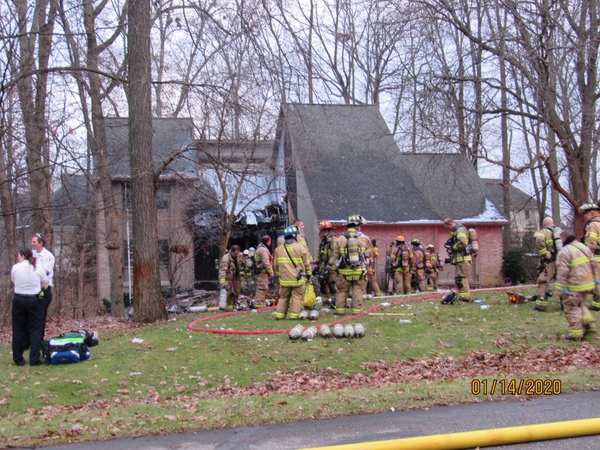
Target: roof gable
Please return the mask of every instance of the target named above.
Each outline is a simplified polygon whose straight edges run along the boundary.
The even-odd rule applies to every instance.
[[[506,221],[500,214],[487,214],[491,204],[486,202],[485,186],[474,168],[462,154],[405,154],[401,153],[377,106],[284,104],[282,110],[278,133],[291,149],[291,161],[304,179],[317,217],[343,221],[350,214],[361,214],[372,222],[392,223],[412,221],[439,221],[447,217],[463,218],[486,217],[491,220]]]
[[[195,175],[195,165],[193,161],[193,121],[188,118],[156,118],[152,120],[153,133],[152,143],[155,168],[159,167],[175,155],[177,156],[168,166],[163,175],[175,173],[191,176]],[[111,167],[111,174],[113,178],[130,178],[130,158],[128,145],[129,133],[129,118],[106,118],[107,136],[107,150],[109,155]]]

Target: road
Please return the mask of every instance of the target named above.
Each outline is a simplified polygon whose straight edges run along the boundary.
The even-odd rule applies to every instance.
[[[453,406],[439,406],[423,411],[390,411],[385,413],[298,422],[290,424],[232,428],[184,433],[162,436],[115,439],[110,441],[48,446],[48,450],[206,450],[245,449],[277,450],[347,444],[440,434],[537,424],[600,417],[600,391],[533,398],[528,400],[515,400],[509,397],[502,401]],[[597,450],[600,446],[600,435],[487,448],[530,450],[566,450],[570,449],[585,450]]]

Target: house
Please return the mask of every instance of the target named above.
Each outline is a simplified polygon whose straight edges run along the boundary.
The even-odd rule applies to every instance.
[[[526,235],[534,233],[540,226],[540,221],[539,210],[537,202],[533,197],[527,194],[515,186],[511,185],[509,191],[511,205],[510,212],[510,227],[512,245],[519,247],[523,244],[523,240]],[[487,187],[487,195],[502,212],[504,209],[504,190],[501,179],[482,178]]]
[[[193,145],[194,140],[192,119],[165,119],[159,118],[152,121],[154,133],[152,142],[155,165],[157,172],[167,161],[171,161],[160,173],[157,190],[158,241],[160,265],[161,285],[166,288],[171,285],[190,286],[194,281],[194,244],[191,231],[186,222],[186,211],[192,204],[198,172],[194,159]],[[128,118],[107,118],[107,150],[110,159],[113,190],[117,201],[117,218],[120,222],[120,232],[122,244],[124,265],[123,270],[124,290],[131,294],[133,277],[132,220],[130,158],[128,147]],[[100,212],[96,215],[97,219],[98,265],[98,298],[110,298],[109,290],[108,251],[106,247],[106,230],[104,214]]]
[[[379,246],[381,256],[397,235],[403,235],[408,240],[417,236],[425,246],[431,242],[444,258],[444,244],[450,235],[443,226],[444,217],[452,217],[469,227],[477,227],[480,249],[469,279],[473,285],[490,286],[504,284],[501,273],[502,255],[502,227],[509,223],[488,196],[485,183],[464,156],[459,154],[411,154],[401,153],[377,106],[284,104],[281,109],[276,134],[274,159],[286,175],[291,220],[296,217],[304,221],[306,238],[312,254],[316,254],[318,246],[318,221],[328,220],[337,225],[335,232],[342,233],[347,216],[361,214],[369,222],[361,228]],[[439,280],[443,283],[453,285],[453,270],[444,270]],[[378,263],[377,272],[380,282],[385,279],[383,258]]]

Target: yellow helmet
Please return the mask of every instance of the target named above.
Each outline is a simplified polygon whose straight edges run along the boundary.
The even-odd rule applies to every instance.
[[[593,203],[584,203],[580,208],[580,212],[584,214],[593,210],[599,210],[600,208],[597,204]]]

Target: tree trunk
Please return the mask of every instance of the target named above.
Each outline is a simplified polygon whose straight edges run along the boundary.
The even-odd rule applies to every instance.
[[[94,157],[100,191],[102,198],[105,227],[104,231],[108,256],[108,266],[110,282],[110,293],[111,313],[112,317],[123,317],[124,313],[123,288],[123,246],[118,227],[117,206],[111,180],[110,162],[106,147],[106,126],[102,109],[102,85],[98,71],[98,61],[101,50],[97,42],[95,19],[97,15],[93,9],[93,4],[87,0],[84,4],[84,22],[88,37],[87,44],[87,67],[93,70],[88,72],[91,107],[92,126],[88,138],[91,153]],[[118,35],[118,29],[113,36]]]
[[[53,249],[53,228],[50,210],[50,177],[48,148],[44,145],[46,128],[46,104],[48,72],[47,71],[52,45],[52,38],[56,14],[56,2],[52,0],[43,0],[36,3],[34,12],[35,20],[30,29],[28,29],[27,11],[29,6],[26,0],[16,0],[15,4],[19,18],[19,37],[20,51],[19,72],[38,75],[27,75],[17,84],[24,125],[27,148],[26,159],[29,176],[34,232],[43,233],[47,248]],[[40,67],[34,66],[37,60]]]
[[[157,185],[154,171],[152,141],[153,134],[151,110],[151,60],[150,47],[151,9],[149,0],[132,0],[129,4],[128,12],[129,22],[128,34],[129,82],[128,98],[129,110],[129,148],[131,168],[134,257],[134,285],[133,289],[134,321],[148,323],[166,318],[166,311],[161,292],[158,249],[157,204]]]

